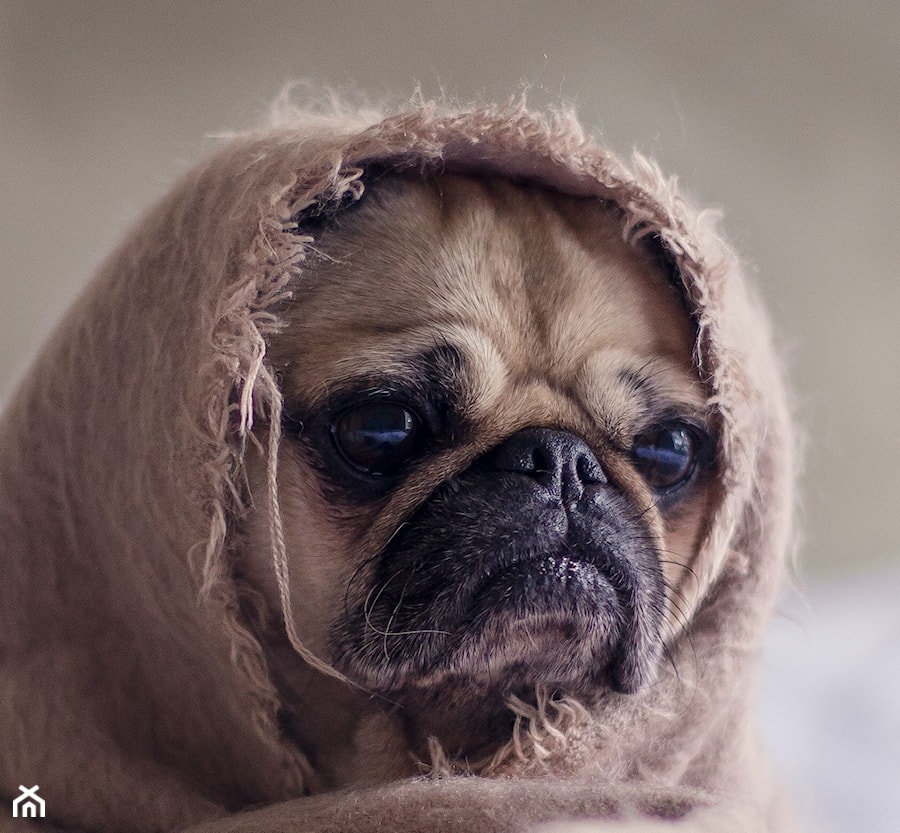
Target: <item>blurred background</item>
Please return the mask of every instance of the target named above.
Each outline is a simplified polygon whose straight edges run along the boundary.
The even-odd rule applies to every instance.
[[[897,275],[900,210],[900,4],[887,2],[627,2],[380,2],[22,2],[0,1],[0,398],[7,394],[54,323],[122,233],[192,160],[215,145],[213,134],[258,123],[287,82],[303,81],[386,96],[409,96],[418,82],[425,95],[502,101],[529,85],[532,105],[574,102],[586,127],[621,155],[635,148],[659,161],[697,201],[723,207],[725,232],[744,255],[770,308],[796,391],[795,407],[807,437],[802,487],[804,535],[796,590],[785,597],[771,634],[762,704],[766,736],[816,830],[900,830],[900,558],[900,280]]]

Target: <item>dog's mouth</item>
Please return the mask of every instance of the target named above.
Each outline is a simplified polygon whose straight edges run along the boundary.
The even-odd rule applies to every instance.
[[[486,569],[473,590],[470,613],[474,618],[480,609],[486,610],[511,607],[526,616],[534,604],[545,605],[557,595],[585,593],[599,597],[616,593],[608,577],[593,563],[564,554],[542,555],[515,560]]]
[[[515,629],[526,629],[532,642],[544,631],[551,632],[558,643],[557,650],[580,636],[586,627],[594,631],[602,628],[612,642],[618,638],[619,622],[627,613],[620,597],[630,592],[627,586],[617,587],[608,567],[604,568],[588,558],[578,556],[576,547],[564,547],[558,553],[533,555],[512,560],[500,558],[479,577],[468,593],[469,603],[461,618],[464,640],[484,639],[493,628],[507,647]]]

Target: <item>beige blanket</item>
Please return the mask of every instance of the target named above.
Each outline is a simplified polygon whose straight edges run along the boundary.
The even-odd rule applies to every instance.
[[[459,110],[425,103],[396,113],[287,114],[272,128],[236,137],[197,167],[139,222],[60,324],[0,421],[0,828],[21,785],[39,785],[48,815],[36,825],[88,831],[248,831],[519,831],[547,821],[552,831],[779,830],[786,824],[753,728],[753,694],[762,634],[789,541],[792,500],[792,442],[778,365],[763,318],[732,253],[713,231],[712,218],[689,207],[653,164],[636,157],[628,166],[583,134],[571,115],[531,113],[520,104]],[[719,493],[692,582],[682,587],[686,628],[670,637],[670,662],[656,685],[636,694],[605,698],[585,721],[574,722],[540,767],[514,760],[491,777],[426,777],[354,791],[313,795],[317,781],[303,754],[278,729],[279,700],[258,644],[240,613],[230,552],[249,503],[242,474],[249,425],[276,410],[281,396],[266,361],[266,340],[279,326],[272,309],[296,283],[315,240],[292,231],[292,216],[314,200],[337,199],[371,163],[507,175],[576,195],[600,197],[621,206],[625,234],[656,237],[676,270],[697,328],[696,359],[719,423]],[[541,744],[550,722],[534,719],[523,740]],[[587,826],[558,826],[576,818]]]

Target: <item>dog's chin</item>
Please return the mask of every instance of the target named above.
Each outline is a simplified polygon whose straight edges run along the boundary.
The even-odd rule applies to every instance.
[[[502,716],[511,697],[531,700],[539,687],[589,700],[604,690],[634,691],[652,680],[658,662],[664,593],[657,557],[640,514],[615,490],[606,485],[587,489],[578,501],[567,504],[536,500],[516,490],[516,483],[466,476],[444,485],[399,531],[381,557],[364,602],[341,623],[334,645],[342,671],[368,689],[402,705],[410,715],[426,715],[424,731],[452,736],[454,724],[466,723],[466,735],[476,735],[479,724],[503,732]]]

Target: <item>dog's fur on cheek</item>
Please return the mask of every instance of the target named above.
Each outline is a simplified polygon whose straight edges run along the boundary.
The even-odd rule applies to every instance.
[[[316,674],[294,655],[280,633],[278,592],[270,571],[263,466],[248,465],[248,479],[258,508],[247,528],[241,569],[247,584],[266,600],[255,620],[277,680],[293,710],[285,720],[329,785],[398,776],[409,769],[408,749],[421,756],[431,734],[459,755],[481,753],[504,740],[506,696],[525,696],[543,681],[524,671],[538,656],[508,657],[495,666],[486,654],[523,641],[502,636],[516,618],[499,619],[500,635],[461,649],[426,641],[455,622],[404,617],[403,599],[387,592],[395,567],[407,587],[420,564],[418,525],[456,486],[470,483],[491,451],[530,429],[556,432],[581,442],[605,472],[602,504],[611,524],[634,542],[628,593],[641,595],[645,609],[623,625],[647,630],[631,680],[650,680],[664,634],[677,624],[679,601],[670,588],[680,587],[704,529],[707,483],[701,471],[672,508],[661,507],[631,464],[630,445],[638,434],[677,412],[703,417],[706,401],[692,365],[694,330],[655,258],[622,243],[616,215],[600,202],[566,197],[506,181],[446,175],[430,180],[410,175],[389,175],[324,229],[317,243],[321,256],[298,285],[297,300],[282,311],[286,327],[269,345],[271,364],[280,372],[287,416],[279,466],[281,505],[292,577],[292,610],[305,645],[361,685],[357,690]],[[387,397],[422,409],[431,435],[428,447],[388,479],[354,472],[336,451],[331,429],[337,410],[366,396]],[[608,663],[621,662],[618,631],[591,649],[592,617],[623,627],[614,600],[594,612],[568,613],[555,602],[560,617],[548,632],[525,633],[545,653],[560,641],[562,661],[546,684],[587,699],[610,686]],[[455,540],[482,540],[464,531],[448,535],[447,565],[428,579],[433,585],[452,575]],[[580,659],[566,659],[565,640],[575,633],[586,652]],[[384,684],[399,656],[414,671]],[[466,557],[477,567],[478,543],[471,543]],[[535,600],[526,593],[524,607],[533,617]],[[375,616],[381,595],[392,607]],[[490,517],[491,489],[485,489],[485,515]],[[395,618],[408,624],[409,632],[394,629]],[[481,523],[471,512],[462,516],[465,523]],[[523,518],[523,529],[544,523]]]
[[[236,572],[243,614],[266,649],[272,675],[284,695],[281,718],[286,729],[315,764],[320,781],[326,787],[352,782],[392,780],[414,772],[401,724],[386,713],[383,704],[358,687],[345,685],[313,671],[294,651],[286,635],[278,600],[278,584],[266,555],[268,551],[268,496],[264,487],[266,477],[264,460],[255,454],[247,454],[247,480],[256,487],[255,510],[247,527],[242,530],[238,547],[240,557]],[[331,624],[341,616],[346,604],[345,594],[355,568],[347,554],[357,548],[366,527],[367,513],[359,510],[347,512],[329,502],[313,470],[302,462],[303,455],[296,443],[284,443],[279,467],[283,517],[289,537],[292,560],[299,579],[294,595],[296,623],[307,647],[318,656],[329,656],[328,638]],[[296,530],[319,528],[315,536],[296,536]],[[364,758],[356,751],[361,746],[366,750]]]

